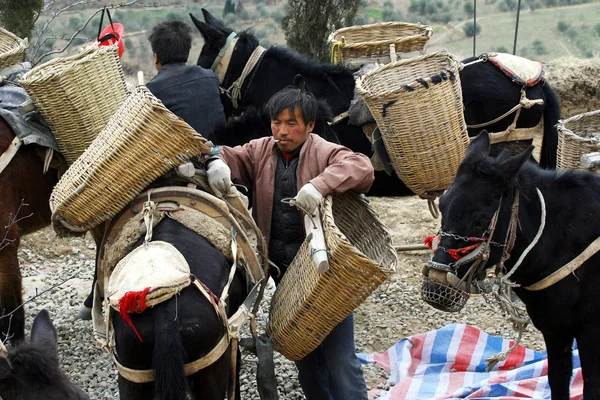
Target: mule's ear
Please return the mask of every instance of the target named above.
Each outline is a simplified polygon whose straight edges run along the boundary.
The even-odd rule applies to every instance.
[[[47,310],[43,309],[36,316],[33,323],[31,333],[31,341],[32,343],[44,348],[49,348],[56,352],[57,346],[57,336],[56,331],[51,321]]]
[[[203,8],[201,8],[204,18],[204,19],[207,24],[212,26],[218,28],[224,27],[224,23],[219,19],[214,16],[207,10]]]
[[[294,78],[293,85],[301,89],[302,90],[306,90],[306,84],[305,80],[303,76],[299,74],[297,74]]]
[[[516,156],[508,159],[500,164],[500,168],[504,176],[509,179],[515,177],[525,162],[531,158],[532,152],[535,146],[531,145],[528,148]]]
[[[210,25],[204,22],[199,20],[190,13],[190,16],[194,24],[200,32],[203,38],[208,45],[218,48],[221,40],[224,39],[224,33]]]
[[[489,155],[490,147],[490,141],[488,132],[484,130],[472,140],[467,149],[465,155],[463,162],[465,164],[477,164],[485,159]]]

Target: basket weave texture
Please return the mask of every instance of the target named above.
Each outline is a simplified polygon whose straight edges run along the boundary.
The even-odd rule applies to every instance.
[[[267,331],[277,351],[292,360],[302,359],[316,348],[330,332],[370,295],[374,290],[394,272],[397,256],[391,242],[391,238],[386,228],[365,201],[355,193],[327,195],[321,208],[326,245],[330,253],[329,262],[329,271],[319,274],[312,262],[309,252],[309,242],[305,240],[279,285],[272,299],[270,315]]]
[[[26,90],[52,130],[60,151],[70,166],[85,150],[105,126],[109,119],[122,103],[127,95],[127,89],[116,45],[99,47],[94,45],[74,56],[53,59],[30,70],[19,82]]]
[[[421,51],[432,35],[432,28],[427,25],[398,22],[379,23],[341,28],[330,34],[328,41],[334,47],[332,63],[341,63],[345,60],[367,57],[375,58],[383,56],[389,56],[390,45],[394,43],[396,52],[406,52]]]
[[[26,50],[28,47],[28,39],[22,39],[10,32],[0,27],[0,69],[6,68],[15,64],[22,60]]]
[[[69,168],[54,188],[50,200],[54,223],[59,222],[73,230],[87,230],[113,217],[140,193],[151,182],[189,158],[211,150],[211,144],[186,123],[172,113],[144,86],[139,86],[126,99],[109,121],[105,128],[82,155]]]
[[[361,77],[357,83],[357,89],[372,113],[381,131],[383,141],[397,175],[412,191],[421,196],[429,192],[444,190],[450,185],[464,156],[469,140],[463,114],[462,93],[458,68],[459,62],[450,54],[443,52],[437,52],[388,64],[373,70]]]
[[[557,127],[558,135],[557,169],[584,169],[581,164],[581,158],[583,154],[594,152],[600,150],[600,110],[597,110],[576,115],[558,123]]]

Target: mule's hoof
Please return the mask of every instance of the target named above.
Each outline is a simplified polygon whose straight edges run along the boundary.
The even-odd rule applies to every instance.
[[[78,319],[85,320],[91,320],[92,318],[91,312],[91,308],[87,307],[84,304],[79,311],[77,317]]]

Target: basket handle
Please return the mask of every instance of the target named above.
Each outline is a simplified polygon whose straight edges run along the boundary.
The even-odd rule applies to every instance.
[[[100,22],[97,37],[97,41],[100,42],[110,39],[118,39],[115,33],[114,34],[115,31],[112,19],[110,13],[109,9],[105,6],[102,10]],[[100,34],[102,30],[104,14],[106,13],[107,14],[113,33],[109,33],[105,35],[104,35],[101,39]]]

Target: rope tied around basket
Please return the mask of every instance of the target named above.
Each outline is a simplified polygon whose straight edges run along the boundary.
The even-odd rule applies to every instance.
[[[346,42],[345,37],[342,36],[341,41],[337,41],[332,45],[331,58],[331,64],[334,64],[336,60],[343,61],[343,54],[341,50],[342,47],[346,45]]]
[[[436,191],[432,192],[426,192],[418,196],[422,199],[427,200],[428,204],[428,207],[431,214],[435,219],[439,218],[439,209],[436,203],[435,204],[435,200],[443,194],[443,191]]]

